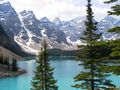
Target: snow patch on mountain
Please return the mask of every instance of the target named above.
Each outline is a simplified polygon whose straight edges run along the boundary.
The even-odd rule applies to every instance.
[[[42,31],[41,29],[41,33],[43,37],[44,37],[48,36],[46,34],[46,30],[45,27]]]
[[[38,53],[39,49],[37,49],[26,45],[26,42],[20,38],[16,36],[14,37],[15,42],[17,42],[22,48],[25,52],[31,53],[31,54],[35,54]],[[42,46],[37,46],[37,48]],[[33,45],[35,45],[34,43]],[[38,45],[38,44],[37,44]],[[36,47],[36,46],[35,47]]]
[[[37,52],[41,47],[42,39],[45,38],[47,42],[49,50],[50,49],[57,48],[65,50],[70,50],[77,49],[77,45],[82,44],[83,44],[80,38],[83,34],[86,28],[85,23],[86,17],[78,17],[69,21],[62,21],[58,18],[56,18],[52,21],[51,21],[46,17],[44,17],[39,20],[36,18],[33,12],[34,11],[28,11],[24,10],[18,14],[16,12],[9,2],[5,3],[0,4],[0,22],[3,26],[7,33],[9,35],[14,38],[15,41],[26,51],[30,51],[33,53]],[[102,33],[102,39],[104,40],[108,40],[120,38],[120,35],[115,33],[112,33],[108,32],[109,29],[117,26],[120,26],[120,20],[118,20],[110,16],[108,16],[99,22],[98,21],[97,29],[98,27],[98,32],[95,33]],[[4,8],[8,8],[6,9],[4,11]]]

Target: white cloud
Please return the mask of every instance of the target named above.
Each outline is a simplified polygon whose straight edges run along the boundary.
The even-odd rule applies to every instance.
[[[25,9],[28,10],[33,10],[38,19],[39,19],[45,16],[49,18],[51,20],[52,20],[56,17],[60,17],[63,20],[69,20],[76,17],[80,16],[84,16],[86,13],[86,6],[76,5],[77,4],[73,3],[73,0],[10,0],[13,6],[17,11],[18,12],[19,12]],[[93,10],[96,16],[98,17],[100,17],[96,19],[98,19],[102,16],[105,16],[107,11],[108,11],[108,9],[104,7],[105,8],[101,7],[93,7]],[[75,2],[79,1],[79,2],[82,0],[75,0]]]
[[[46,17],[51,18],[60,17],[62,19],[68,20],[66,19],[71,19],[76,16],[80,16],[85,15],[85,7],[81,7],[75,6],[72,4],[65,2],[60,2],[62,3],[57,2],[52,4],[46,5],[46,6],[42,8],[41,12],[41,14],[42,12],[41,17],[44,16],[48,16]]]
[[[106,16],[107,16],[107,11],[109,11],[109,8],[103,8],[97,7],[93,7],[93,9],[94,15],[97,20],[101,20],[102,19]]]

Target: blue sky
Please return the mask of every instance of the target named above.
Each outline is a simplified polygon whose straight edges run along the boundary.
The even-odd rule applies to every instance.
[[[70,20],[76,17],[83,16],[87,15],[86,14],[86,0],[9,0],[11,3],[14,8],[15,6],[16,11],[19,12],[25,9],[28,10],[33,10],[33,11],[38,19],[42,18],[43,17],[47,17],[51,20],[52,20],[56,17],[58,17],[62,20]],[[100,20],[104,18],[107,14],[108,9],[109,11],[110,5],[107,5],[102,2],[103,1],[105,0],[93,0],[92,4],[94,5],[92,6],[95,17],[95,19],[99,21]]]

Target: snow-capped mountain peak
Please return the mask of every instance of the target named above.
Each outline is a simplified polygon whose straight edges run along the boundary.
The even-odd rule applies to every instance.
[[[62,23],[60,19],[60,17],[59,19],[58,17],[54,19],[53,22],[55,25],[61,25]]]
[[[86,29],[85,24],[86,17],[76,17],[76,18],[69,21],[62,21],[58,18],[56,18],[52,21],[51,21],[46,17],[44,17],[39,20],[36,17],[33,11],[28,11],[24,10],[18,14],[16,12],[9,2],[5,3],[4,3],[0,4],[0,22],[3,26],[8,35],[11,35],[9,36],[15,39],[15,40],[24,50],[29,51],[35,52],[39,50],[41,47],[40,43],[41,45],[42,38],[45,38],[48,44],[49,48],[57,48],[66,50],[70,49],[74,49],[75,45],[80,44],[81,44],[80,36],[83,35],[84,30]],[[118,20],[110,16],[108,16],[106,17],[98,23],[97,28],[98,26],[98,31],[102,33],[102,36],[103,40],[113,39],[120,38],[120,35],[113,33],[108,33],[108,29],[109,29],[116,26],[120,26],[120,20]]]
[[[46,17],[44,17],[40,19],[40,22],[50,22],[48,18]]]

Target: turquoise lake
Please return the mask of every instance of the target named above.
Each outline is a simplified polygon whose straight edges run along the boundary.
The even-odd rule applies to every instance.
[[[74,85],[74,82],[73,77],[77,74],[82,70],[83,70],[83,68],[77,65],[81,63],[79,62],[74,60],[70,60],[70,59],[65,60],[61,58],[57,59],[55,57],[55,59],[50,61],[52,66],[55,67],[54,72],[54,76],[57,81],[57,83],[59,87],[59,89],[57,90],[83,90],[81,89],[76,89],[71,87],[71,85]],[[10,78],[6,78],[0,79],[0,90],[30,90],[32,77],[34,76],[35,65],[36,65],[35,60],[32,60],[28,61],[22,61],[18,63],[19,67],[21,67],[21,68],[26,70],[28,72],[24,74],[19,76]],[[120,76],[112,76],[110,77],[113,81],[113,83],[120,87]]]

